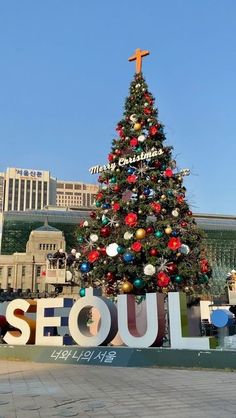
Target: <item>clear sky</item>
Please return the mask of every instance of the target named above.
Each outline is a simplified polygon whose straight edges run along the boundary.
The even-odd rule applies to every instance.
[[[192,173],[185,183],[188,190],[188,198],[194,212],[236,214],[236,153],[235,136],[236,114],[236,0],[230,0],[63,0],[1,0],[0,8],[0,171],[5,171],[6,167],[32,168],[49,170],[57,179],[74,180],[96,183],[96,176],[89,174],[88,168],[97,163],[102,164],[106,162],[117,123],[122,116],[124,101],[134,74],[134,63],[129,63],[128,58],[136,48],[149,49],[152,54],[144,59],[143,71],[150,90],[156,99],[160,120],[166,125],[167,143],[174,146],[174,155],[180,168],[190,168]]]

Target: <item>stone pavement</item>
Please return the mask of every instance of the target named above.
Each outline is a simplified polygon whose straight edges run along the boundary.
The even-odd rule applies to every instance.
[[[91,417],[98,418],[125,417],[196,418],[236,418],[236,372],[214,371],[205,371],[150,368],[117,368],[111,367],[57,364],[45,364],[9,361],[0,361],[0,418],[77,417]]]

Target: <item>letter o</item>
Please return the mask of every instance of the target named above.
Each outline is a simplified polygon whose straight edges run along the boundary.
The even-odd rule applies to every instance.
[[[69,318],[69,331],[74,341],[81,346],[93,346],[106,345],[114,338],[117,333],[118,326],[117,323],[117,308],[112,302],[104,298],[92,295],[89,288],[86,292],[86,296],[76,301],[70,311]],[[92,335],[87,324],[88,313],[92,307],[96,308],[99,312],[101,318],[100,323],[100,327],[96,335]]]

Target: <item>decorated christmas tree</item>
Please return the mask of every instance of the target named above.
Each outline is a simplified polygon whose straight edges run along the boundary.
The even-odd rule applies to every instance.
[[[100,189],[96,196],[96,207],[90,214],[90,218],[80,225],[77,238],[80,256],[78,267],[81,274],[81,296],[86,286],[102,287],[105,294],[113,296],[122,293],[131,293],[139,295],[149,292],[163,292],[182,290],[189,293],[197,293],[208,284],[211,272],[205,254],[202,230],[197,227],[185,195],[186,190],[183,184],[183,177],[189,174],[189,170],[178,170],[172,155],[172,147],[165,145],[164,125],[158,120],[158,112],[154,105],[154,98],[150,92],[141,71],[142,59],[148,52],[137,49],[135,54],[129,60],[136,60],[136,72],[130,87],[130,95],[126,100],[123,118],[117,125],[116,130],[117,134],[112,143],[111,151],[108,156],[108,164],[91,166],[90,173],[99,175]]]

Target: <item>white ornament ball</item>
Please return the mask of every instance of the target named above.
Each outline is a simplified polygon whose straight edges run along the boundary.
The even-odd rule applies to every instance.
[[[138,120],[136,115],[134,114],[133,113],[130,117],[130,120],[134,123],[138,121],[136,120]]]
[[[175,208],[172,212],[172,214],[174,217],[178,217],[179,215],[179,211],[176,209]]]
[[[106,247],[106,251],[107,255],[111,257],[115,257],[118,253],[117,248],[118,248],[118,244],[116,243],[112,243],[110,244]]]
[[[84,221],[83,226],[84,227],[88,227],[89,224],[88,221]]]
[[[137,89],[141,86],[140,85],[139,83],[135,85],[136,90]]]
[[[78,259],[81,257],[81,253],[77,252],[76,251],[75,258]]]
[[[90,237],[90,241],[95,242],[99,241],[98,240],[98,235],[96,234],[91,234]]]
[[[124,239],[127,240],[131,239],[133,237],[133,233],[132,233],[128,231],[124,233]]]
[[[154,266],[151,264],[147,264],[144,268],[144,274],[149,276],[153,276],[154,275],[156,271],[155,266]]]
[[[144,142],[146,138],[145,139],[145,135],[142,135],[138,136],[138,141],[140,142]]]

